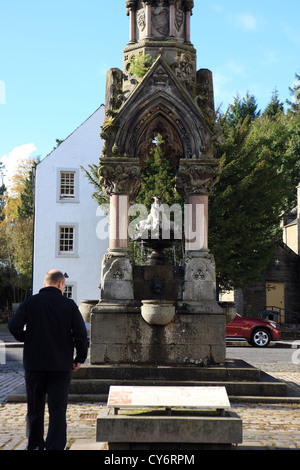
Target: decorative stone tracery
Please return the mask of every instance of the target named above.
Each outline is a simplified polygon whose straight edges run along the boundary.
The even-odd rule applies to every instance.
[[[155,137],[159,134],[163,137],[168,158],[172,160],[177,169],[176,180],[176,189],[184,198],[190,209],[186,222],[191,228],[186,234],[186,253],[208,250],[208,197],[220,174],[219,166],[214,157],[214,131],[212,126],[214,109],[211,72],[204,70],[196,71],[196,52],[190,42],[190,18],[194,4],[187,0],[134,0],[125,2],[130,18],[130,40],[124,51],[124,70],[112,69],[107,76],[106,103],[106,120],[102,127],[101,137],[105,141],[99,168],[99,181],[106,194],[110,196],[111,219],[110,251],[112,259],[111,263],[117,261],[112,273],[105,262],[105,280],[112,279],[122,281],[125,265],[130,280],[133,275],[130,271],[129,242],[127,234],[128,222],[127,210],[139,193],[140,185],[140,170],[151,151]],[[151,54],[154,63],[143,79],[136,79],[130,71],[130,59],[137,54]],[[202,234],[194,243],[194,230],[199,208],[202,207]],[[198,266],[192,263],[194,280],[203,281],[206,270]],[[122,223],[118,219],[122,213]]]
[[[208,241],[208,197],[220,174],[219,165],[215,158],[214,139],[214,107],[212,75],[208,69],[196,70],[196,51],[190,41],[190,21],[194,4],[193,0],[131,0],[126,2],[127,12],[130,20],[129,41],[124,50],[123,70],[113,69],[107,73],[106,102],[106,118],[101,130],[101,137],[104,143],[99,169],[99,182],[110,199],[110,231],[109,250],[102,263],[101,297],[92,314],[92,334],[91,363],[96,364],[120,364],[130,362],[181,365],[186,363],[186,354],[197,355],[198,364],[219,364],[225,360],[225,317],[216,300],[216,281],[214,259],[209,252]],[[172,158],[177,171],[175,183],[177,191],[184,195],[184,229],[185,243],[182,267],[165,266],[161,259],[153,266],[135,266],[129,248],[128,221],[129,207],[134,201],[140,189],[140,169],[149,153],[157,134],[161,134],[165,142],[168,158]],[[177,315],[175,324],[149,328],[140,313],[142,302],[149,298],[164,299],[164,295],[174,303]],[[142,60],[144,54],[151,56],[153,62],[143,77],[134,75],[131,65],[132,58],[139,56]],[[178,343],[179,339],[174,332],[174,328],[180,328],[180,337],[184,339],[182,348]]]

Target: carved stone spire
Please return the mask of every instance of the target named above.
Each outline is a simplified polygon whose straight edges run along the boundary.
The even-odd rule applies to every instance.
[[[127,12],[130,18],[130,37],[129,42],[124,51],[124,56],[123,71],[125,80],[123,90],[132,90],[136,84],[135,78],[130,72],[130,63],[133,57],[144,54],[150,55],[154,60],[161,55],[165,58],[178,77],[192,93],[196,83],[196,51],[190,41],[190,19],[194,5],[193,0],[131,0],[126,2]]]

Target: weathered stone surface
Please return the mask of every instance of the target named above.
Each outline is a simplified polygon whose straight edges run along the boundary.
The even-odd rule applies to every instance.
[[[207,251],[194,251],[186,254],[185,259],[185,269],[184,282],[183,301],[216,301],[216,281],[214,257]]]
[[[229,444],[242,442],[242,421],[236,413],[232,412],[227,412],[225,417],[215,416],[166,416],[120,415],[116,416],[110,415],[97,419],[97,442],[122,443],[147,443],[210,444]]]
[[[177,314],[173,322],[166,326],[150,325],[144,321],[140,313],[93,313],[92,317],[91,340],[91,364],[118,364],[135,363],[175,365],[194,364],[204,365],[225,363],[225,316],[219,314],[199,315],[195,314],[187,315]]]
[[[108,301],[113,300],[130,300],[134,299],[133,280],[133,262],[127,251],[123,250],[112,251],[105,255],[103,259],[102,266],[101,298]]]

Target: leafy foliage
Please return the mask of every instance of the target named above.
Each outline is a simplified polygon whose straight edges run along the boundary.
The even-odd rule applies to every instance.
[[[39,161],[28,158],[27,160],[20,164],[10,181],[9,190],[5,190],[2,196],[2,209],[0,215],[0,274],[1,286],[0,291],[5,298],[2,303],[20,302],[30,293],[32,277],[33,224],[34,213],[33,198],[33,168]],[[5,283],[3,280],[5,276]]]
[[[166,154],[164,145],[165,143],[161,135],[159,133],[153,143],[153,147],[148,157],[145,161],[145,165],[141,170],[141,188],[137,198],[137,202],[145,205],[150,210],[153,200],[153,196],[160,196],[163,198],[163,202],[171,206],[176,203],[182,204],[182,199],[175,189],[175,185],[176,167]]]
[[[138,78],[140,79],[144,77],[144,76],[151,67],[153,63],[153,58],[148,54],[143,54],[145,53],[132,57],[132,58],[130,62],[130,72]]]
[[[210,247],[216,258],[218,283],[223,289],[238,288],[243,289],[259,277],[261,272],[274,257],[274,243],[281,238],[280,222],[283,212],[291,209],[295,203],[296,192],[295,188],[299,181],[299,159],[300,155],[299,140],[299,119],[285,114],[275,92],[270,103],[262,115],[257,110],[255,98],[248,95],[243,101],[237,97],[226,113],[218,116],[218,123],[221,130],[223,143],[218,145],[217,152],[222,169],[221,179],[211,195],[210,202]]]

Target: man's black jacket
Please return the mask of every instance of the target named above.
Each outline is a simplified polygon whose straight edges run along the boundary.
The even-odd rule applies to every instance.
[[[87,332],[83,319],[77,306],[73,300],[66,298],[58,288],[54,287],[42,288],[39,293],[28,298],[24,301],[8,323],[9,330],[18,341],[24,342],[24,346],[23,361],[25,370],[44,371],[69,371],[72,367],[74,351],[74,346],[76,350],[76,356],[74,361],[82,363],[86,360],[88,348]],[[24,325],[26,328],[24,332]]]

